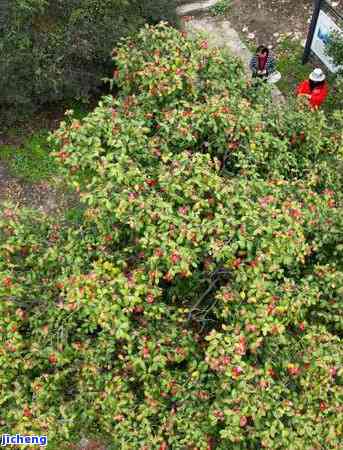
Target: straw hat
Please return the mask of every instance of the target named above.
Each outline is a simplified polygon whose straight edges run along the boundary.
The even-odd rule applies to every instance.
[[[319,68],[317,68],[312,71],[313,72],[309,75],[309,79],[315,82],[319,82],[324,81],[326,77],[322,70]]]

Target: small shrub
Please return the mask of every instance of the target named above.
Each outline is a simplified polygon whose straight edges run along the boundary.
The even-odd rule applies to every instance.
[[[12,146],[2,146],[0,153],[0,159],[5,161],[12,175],[29,182],[35,182],[46,179],[58,173],[58,167],[54,158],[52,158],[50,154],[52,149],[47,142],[48,131],[43,131],[26,139],[24,143],[19,148]]]
[[[226,14],[229,10],[232,4],[232,1],[230,0],[218,0],[217,3],[210,8],[210,11],[213,15],[218,16],[222,16]]]

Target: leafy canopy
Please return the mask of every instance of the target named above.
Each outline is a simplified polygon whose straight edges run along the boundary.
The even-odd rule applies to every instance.
[[[0,309],[0,378],[2,409],[0,432],[48,432],[50,439],[74,441],[81,435],[107,437],[112,449],[302,449],[339,449],[342,436],[342,296],[343,292],[342,241],[342,155],[341,114],[328,124],[322,112],[309,112],[303,105],[269,113],[256,99],[256,92],[248,86],[239,63],[217,49],[209,49],[206,41],[192,40],[163,24],[142,29],[136,37],[123,41],[116,50],[114,80],[120,92],[118,98],[104,97],[95,110],[80,123],[69,115],[51,139],[67,180],[79,193],[86,207],[82,220],[73,224],[8,207],[2,214],[0,225]]]

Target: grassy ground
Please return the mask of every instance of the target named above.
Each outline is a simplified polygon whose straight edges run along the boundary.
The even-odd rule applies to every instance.
[[[34,183],[51,178],[58,174],[58,167],[55,161],[50,155],[52,149],[47,140],[50,130],[46,129],[40,129],[22,140],[21,145],[13,144],[9,144],[0,146],[0,162],[4,163],[9,171],[11,176],[19,178],[25,182]],[[81,103],[73,103],[68,109],[74,109],[74,117],[80,119],[86,115],[88,111],[87,107]],[[8,130],[8,137],[18,138],[22,135],[25,136],[26,130],[19,127]]]
[[[18,148],[12,145],[8,145],[2,146],[0,154],[0,161],[6,164],[6,165],[12,177],[17,177],[27,182],[34,183],[50,178],[58,173],[58,167],[50,155],[51,149],[47,142],[48,132],[47,130],[42,130],[26,139],[22,145]]]
[[[277,55],[277,67],[282,75],[282,79],[278,83],[278,87],[285,96],[289,96],[294,95],[296,87],[300,82],[308,78],[309,73],[311,72],[313,66],[309,63],[303,65],[302,62],[303,48],[299,42],[293,41],[290,39],[286,39],[279,44]]]

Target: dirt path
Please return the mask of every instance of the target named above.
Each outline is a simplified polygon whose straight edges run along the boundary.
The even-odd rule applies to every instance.
[[[313,11],[313,0],[233,0],[228,13],[229,18],[235,25],[236,30],[244,35],[246,39],[257,45],[270,45],[273,49],[277,49],[278,45],[282,39],[287,37],[304,43],[308,32],[309,25]],[[328,2],[339,10],[343,11],[343,0],[333,0]]]
[[[253,1],[237,0],[233,0],[229,13],[230,17],[235,24],[237,30],[245,35],[246,39],[258,45],[269,45],[275,49],[282,38],[288,37],[298,40],[304,40],[308,29],[308,22],[311,16],[313,8],[313,0],[257,0]]]

